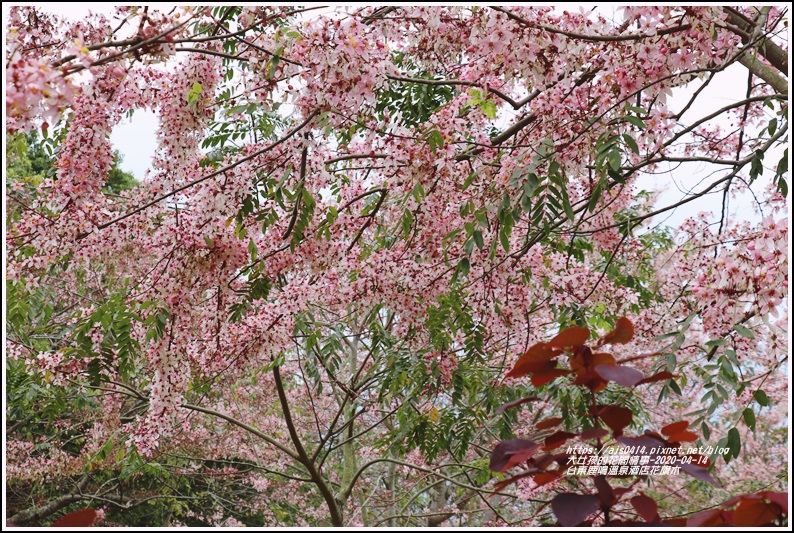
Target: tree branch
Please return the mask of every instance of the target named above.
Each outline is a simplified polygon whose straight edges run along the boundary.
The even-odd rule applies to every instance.
[[[342,515],[334,495],[304,448],[293,421],[290,410],[288,401],[280,374],[279,365],[273,367],[273,374],[285,422],[286,422],[291,439],[298,454],[298,460],[306,467],[313,482],[318,488],[330,511],[332,526],[343,526]]]
[[[160,196],[133,210],[108,222],[99,225],[94,228],[94,231],[99,231],[141,212],[165,199],[175,195],[200,183],[218,176],[273,149],[286,141],[293,136],[307,125],[319,114],[319,110],[313,110],[303,122],[288,132],[285,136],[265,147],[234,162],[229,164],[218,170],[175,189],[170,192]],[[77,240],[81,240],[89,235],[90,231],[78,235]]]
[[[788,53],[768,38],[763,36],[763,40],[758,45],[758,53],[765,59],[781,74],[788,74]],[[744,44],[749,44],[752,36],[756,29],[754,22],[748,19],[733,8],[729,7],[723,7],[723,9],[728,15],[728,21],[730,24],[725,27],[739,36]],[[782,92],[786,95],[786,90]]]
[[[73,503],[86,499],[86,497],[82,492],[87,485],[89,480],[89,474],[84,474],[77,484],[76,491],[62,496],[43,506],[38,508],[31,508],[18,512],[6,520],[17,525],[23,525],[33,521],[48,517],[61,509]]]

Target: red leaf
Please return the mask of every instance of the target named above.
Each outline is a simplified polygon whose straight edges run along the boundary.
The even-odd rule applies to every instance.
[[[708,482],[717,487],[720,487],[719,483],[715,480],[711,476],[706,468],[699,466],[691,464],[681,464],[680,469],[685,472],[700,480]]]
[[[688,431],[682,431],[673,435],[669,436],[667,440],[672,443],[688,442],[692,442],[696,441],[698,437],[695,433]]]
[[[73,512],[62,517],[51,525],[51,527],[89,527],[93,525],[98,516],[97,512],[93,509],[87,508]]]
[[[771,525],[777,518],[779,514],[777,510],[778,506],[761,501],[746,500],[742,500],[733,513],[734,525],[741,527],[753,527]]]
[[[689,427],[690,423],[687,421],[680,421],[667,425],[661,429],[662,433],[667,436],[675,434],[685,430]]]
[[[528,460],[536,453],[538,446],[534,448],[529,448],[519,451],[514,454],[510,455],[507,463],[503,470],[503,472],[517,465],[525,462]]]
[[[549,454],[543,454],[545,455],[537,456],[532,458],[528,461],[530,468],[534,467],[536,471],[541,471],[548,467],[551,463],[555,461],[555,457]]]
[[[595,373],[588,373],[579,376],[571,383],[574,385],[579,385],[584,386],[588,388],[594,392],[599,392],[605,388],[608,383]]]
[[[718,509],[713,510],[706,510],[694,514],[687,519],[686,526],[689,527],[710,527],[721,526],[726,524],[722,511]]]
[[[658,441],[663,444],[667,444],[665,438],[661,435],[657,433],[650,430],[645,430],[644,432],[644,436],[647,436],[657,440]]]
[[[653,499],[643,494],[641,494],[631,498],[630,503],[646,523],[655,522],[659,521],[660,519],[658,512],[658,505]]]
[[[612,429],[614,434],[618,435],[622,435],[622,430],[629,425],[630,425],[633,419],[633,414],[630,409],[613,405],[607,406],[599,406],[598,416],[606,425]]]
[[[622,444],[629,447],[635,447],[635,451],[634,455],[642,456],[647,454],[651,465],[670,464],[661,461],[660,457],[667,457],[667,455],[659,453],[661,449],[671,446],[660,436],[647,433],[645,435],[637,437],[628,437],[621,435],[615,435],[615,439]],[[665,459],[667,462],[669,459]]]
[[[563,431],[558,431],[545,439],[543,449],[547,451],[553,450],[558,447],[564,443],[568,440],[577,436],[576,434],[571,433]]]
[[[669,526],[674,527],[686,527],[687,525],[687,519],[685,518],[672,518],[664,520],[663,525],[669,524]]]
[[[545,343],[538,343],[529,348],[516,362],[512,370],[506,374],[506,377],[521,377],[532,372],[538,372],[556,367],[556,362],[551,360],[562,352],[558,349],[554,348]]]
[[[532,477],[533,481],[539,486],[549,483],[557,479],[561,476],[561,472],[542,472]]]
[[[593,428],[582,431],[579,436],[581,440],[587,440],[596,439],[604,437],[610,433],[606,429],[600,428]]]
[[[630,388],[636,386],[643,378],[643,374],[638,370],[634,368],[626,366],[615,366],[602,364],[595,366],[595,372],[600,376],[606,380],[615,382],[625,387]]]
[[[535,429],[547,429],[558,425],[564,420],[560,417],[553,417],[544,420],[535,424]]]
[[[666,371],[661,371],[661,372],[645,378],[636,384],[638,385],[645,384],[660,381],[664,381],[672,378],[675,376],[671,373]]]
[[[761,500],[760,496],[753,494],[743,494],[732,497],[721,504],[726,509],[735,505],[744,499],[751,498]]]
[[[569,359],[571,369],[579,376],[573,381],[574,385],[582,385],[587,387],[593,391],[598,392],[606,388],[607,381],[601,378],[594,370],[595,366],[600,365],[604,365],[611,366],[615,364],[614,356],[608,353],[599,353],[593,354],[590,348],[586,346],[576,348]]]
[[[782,510],[784,514],[788,515],[788,493],[784,492],[763,492],[759,494],[768,499],[773,503],[778,505]]]
[[[575,346],[580,346],[586,343],[590,334],[589,330],[581,327],[573,326],[559,332],[548,344],[550,346],[560,348],[569,348]]]
[[[631,321],[625,317],[621,317],[617,321],[615,329],[604,336],[600,344],[614,344],[618,343],[623,344],[630,342],[633,337],[634,331],[634,327]]]
[[[570,374],[573,371],[559,368],[553,368],[543,371],[534,373],[531,378],[532,386],[539,387],[548,383],[558,377]]]
[[[536,396],[531,396],[508,402],[499,407],[495,412],[496,415],[508,409],[533,401],[537,401],[541,399]]]
[[[524,439],[514,439],[500,442],[494,449],[492,453],[489,468],[493,471],[503,472],[515,465],[524,461],[540,448],[540,444],[530,440]]]
[[[583,374],[588,372],[588,364],[592,359],[592,352],[589,347],[583,346],[574,350],[569,359],[570,368],[580,376]]]
[[[495,483],[493,487],[493,493],[498,493],[506,487],[514,483],[519,480],[529,476],[533,474],[535,470],[527,470],[517,475],[499,482]],[[492,494],[487,497],[490,498],[494,495]]]
[[[613,355],[609,353],[600,352],[592,355],[592,358],[589,364],[590,369],[594,369],[598,365],[605,365],[612,366],[616,365],[616,361]]]
[[[563,493],[557,495],[551,502],[552,509],[558,521],[562,526],[569,527],[576,526],[580,524],[592,514],[599,510],[599,501],[597,497],[590,495],[584,495],[569,493]]]
[[[594,478],[594,485],[598,492],[597,496],[602,506],[611,507],[618,501],[612,488],[602,474]]]

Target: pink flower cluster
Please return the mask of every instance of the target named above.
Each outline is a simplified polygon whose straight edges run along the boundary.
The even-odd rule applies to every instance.
[[[55,124],[59,119],[61,112],[73,104],[76,90],[72,82],[59,71],[50,67],[46,59],[30,59],[19,57],[9,64],[6,71],[6,127],[9,132],[29,131],[43,119],[45,126]]]

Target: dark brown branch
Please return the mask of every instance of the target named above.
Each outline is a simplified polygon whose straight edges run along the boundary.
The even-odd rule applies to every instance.
[[[163,200],[175,195],[202,182],[218,176],[232,169],[273,149],[286,141],[306,126],[319,112],[316,110],[311,112],[307,118],[300,124],[289,132],[283,137],[273,143],[218,170],[175,189],[170,192],[160,196],[129,212],[108,222],[96,226],[94,230],[102,230],[116,223],[139,213]],[[81,240],[89,235],[89,232],[78,235],[77,240]]]
[[[91,66],[99,66],[113,61],[129,53],[149,45],[157,42],[162,38],[178,30],[190,22],[197,15],[192,15],[191,17],[151,38],[141,41],[134,45],[124,50],[101,59],[91,64]],[[68,74],[72,74],[90,68],[83,65],[79,65],[73,69],[69,70]],[[53,65],[57,67],[65,63],[66,57]]]
[[[379,19],[383,19],[387,15],[398,9],[398,6],[393,6],[389,7],[382,7],[374,10],[371,15],[362,19],[363,24],[369,24],[374,21]]]
[[[788,75],[788,53],[768,38],[764,38],[757,46],[757,52],[782,74]],[[741,38],[744,44],[750,43],[752,36],[756,29],[755,23],[731,7],[722,7],[727,14],[729,24],[725,27]]]
[[[491,140],[491,146],[495,147],[500,145],[515,135],[538,118],[536,114],[530,114],[525,116]],[[594,78],[596,72],[600,69],[594,69],[584,73],[577,79],[572,88],[573,89],[580,86]],[[454,161],[461,161],[468,160],[484,151],[484,148],[476,148],[476,149],[465,152],[454,157]],[[531,101],[541,93],[536,90],[519,103],[523,106],[525,102]],[[562,75],[558,80],[565,78]]]
[[[487,91],[496,95],[503,100],[511,105],[514,109],[518,109],[530,101],[529,97],[519,102],[517,102],[501,91],[490,86],[484,87],[482,83],[463,80],[443,80],[416,78],[407,77],[403,76],[387,75],[387,78],[396,81],[429,85],[455,85],[479,87],[487,89]]]
[[[216,56],[221,58],[242,61],[248,62],[247,58],[243,58],[238,55],[233,55],[215,51],[207,49],[200,49],[192,47],[177,47],[174,49],[178,52],[189,52]]]
[[[291,415],[289,404],[280,374],[279,365],[273,367],[273,374],[279,399],[282,409],[282,413],[290,435],[291,439],[299,457],[299,461],[305,466],[313,482],[318,488],[329,509],[332,525],[338,527],[343,525],[341,510],[334,495],[304,448]]]
[[[388,158],[390,154],[376,153],[374,154],[350,154],[336,157],[325,161],[325,165],[330,165],[338,162],[355,159],[363,159],[370,158],[381,159]]]
[[[381,189],[383,191],[372,211],[365,216],[367,216],[367,220],[360,230],[358,232],[356,236],[348,247],[346,252],[349,252],[353,248],[364,232],[369,226],[372,222],[376,214],[380,208],[389,190]]]
[[[180,407],[220,418],[249,432],[261,438],[270,444],[274,446],[295,460],[300,462],[300,458],[293,451],[254,427],[221,412],[195,405],[182,403]]]
[[[86,47],[89,51],[94,51],[103,48],[109,48],[111,47],[116,48],[126,46],[139,44],[142,40],[139,38],[133,38],[119,41],[111,41],[90,45]],[[52,67],[58,67],[72,60],[76,59],[77,55],[68,55],[53,63]]]
[[[543,30],[549,33],[553,33],[563,35],[572,39],[592,41],[593,42],[610,42],[633,41],[652,38],[658,36],[670,34],[691,29],[691,24],[685,23],[674,27],[662,29],[651,35],[638,34],[620,35],[591,35],[579,34],[563,30],[542,24],[536,23],[532,23],[505,9],[497,6],[488,6],[494,10],[500,12],[506,15],[511,19],[525,26]]]

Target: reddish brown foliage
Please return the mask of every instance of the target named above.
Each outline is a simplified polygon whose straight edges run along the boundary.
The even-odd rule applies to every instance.
[[[500,442],[492,452],[490,468],[502,473],[519,464],[525,464],[527,469],[514,476],[496,484],[493,489],[497,492],[525,477],[531,477],[538,486],[563,478],[570,452],[535,455],[540,452],[552,452],[574,437],[584,441],[596,441],[597,450],[601,449],[610,432],[598,425],[608,426],[615,441],[636,450],[633,455],[649,456],[650,465],[673,465],[696,478],[719,486],[707,469],[712,465],[706,456],[695,454],[679,454],[679,444],[696,441],[699,435],[689,430],[689,421],[681,420],[664,426],[659,433],[648,430],[641,436],[626,436],[622,433],[633,422],[634,414],[628,407],[615,404],[596,404],[596,395],[611,381],[630,389],[640,385],[673,379],[673,373],[664,370],[645,378],[638,369],[618,364],[613,355],[603,352],[594,353],[586,343],[590,336],[589,329],[578,327],[571,327],[561,331],[548,343],[538,343],[530,347],[517,361],[506,377],[518,378],[529,375],[534,387],[542,387],[556,378],[573,374],[572,385],[585,387],[590,390],[593,401],[589,411],[596,426],[578,433],[559,430],[545,437],[542,444],[527,439],[517,439]],[[609,513],[632,488],[612,487],[606,478],[623,476],[590,475],[596,494],[559,493],[549,502],[559,525],[569,527],[588,524],[591,516],[602,513],[607,517],[606,526],[670,526],[709,527],[730,526],[751,527],[781,524],[788,511],[787,493],[763,492],[738,496],[723,503],[722,508],[705,510],[684,518],[663,519],[654,500],[641,492],[631,497],[628,502],[642,521],[625,520],[624,511]],[[633,338],[634,326],[629,319],[621,316],[613,330],[596,342],[595,348],[608,344],[626,344]],[[534,428],[541,431],[558,427],[564,420],[560,417],[551,417],[536,423]],[[499,408],[498,412],[540,398],[533,396],[508,403]],[[558,357],[564,354],[568,356],[569,369],[558,367]],[[631,360],[648,357],[644,355],[626,359]]]

